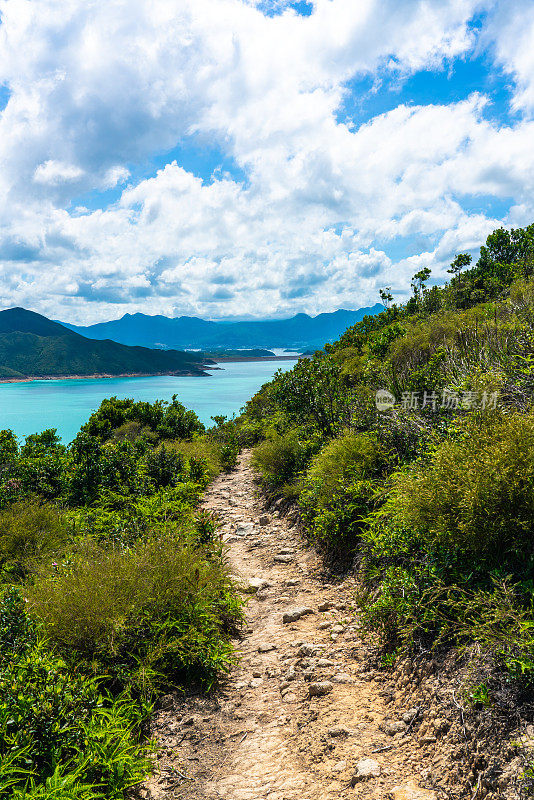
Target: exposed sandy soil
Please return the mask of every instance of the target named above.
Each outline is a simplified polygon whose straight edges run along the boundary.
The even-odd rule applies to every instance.
[[[306,545],[289,519],[265,513],[256,489],[247,453],[243,453],[235,472],[218,477],[206,494],[204,507],[218,513],[224,524],[222,530],[234,574],[257,590],[247,602],[247,624],[237,647],[241,661],[214,696],[166,696],[153,720],[153,732],[159,743],[158,770],[139,792],[146,798],[174,797],[191,800],[342,800],[357,797],[427,800],[437,799],[436,780],[443,774],[443,797],[503,797],[496,786],[494,793],[477,777],[465,731],[442,738],[452,724],[439,718],[439,707],[451,693],[447,685],[440,696],[439,680],[423,670],[413,688],[407,675],[395,675],[396,685],[385,672],[369,669],[368,654],[356,628],[352,608],[354,585],[350,577],[334,585],[326,580],[318,555]],[[295,622],[283,622],[283,615],[296,609],[308,611]],[[420,703],[426,689],[429,704]]]

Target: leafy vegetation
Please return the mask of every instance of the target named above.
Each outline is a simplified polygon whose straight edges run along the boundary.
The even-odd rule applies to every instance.
[[[67,448],[52,429],[28,436],[21,446],[11,431],[0,431],[0,797],[118,798],[150,770],[150,745],[143,740],[143,725],[158,692],[191,682],[208,689],[233,662],[231,635],[241,623],[241,601],[227,569],[213,519],[196,508],[205,486],[221,469],[232,467],[240,446],[234,426],[221,416],[207,432],[197,417],[174,398],[171,402],[140,403],[114,398],[104,401]]]
[[[239,424],[246,435],[256,437],[254,464],[266,486],[296,498],[307,533],[327,554],[352,560],[361,578],[358,599],[363,627],[377,635],[386,661],[405,649],[475,645],[488,664],[529,693],[534,687],[534,407],[534,227],[496,231],[489,236],[474,266],[468,253],[458,254],[450,266],[451,281],[443,287],[431,284],[431,272],[424,267],[412,279],[413,296],[403,305],[394,303],[389,286],[380,291],[385,311],[366,318],[289,372],[279,373],[248,403]],[[490,703],[480,684],[472,690],[476,702]],[[384,403],[376,403],[377,391]]]
[[[241,445],[254,446],[254,464],[268,490],[297,501],[308,536],[329,556],[354,563],[359,575],[361,622],[381,643],[383,664],[391,664],[401,651],[455,646],[482,655],[470,702],[491,709],[495,673],[531,699],[534,678],[534,225],[524,229],[493,232],[473,266],[469,254],[458,254],[450,266],[451,281],[442,288],[432,284],[427,267],[413,276],[413,295],[403,306],[395,303],[388,286],[381,291],[384,312],[363,318],[336,341],[263,386],[237,421],[216,417],[209,431],[177,401],[150,404],[112,398],[103,403],[67,448],[51,430],[30,436],[21,446],[10,430],[0,432],[0,797],[118,797],[147,771],[148,747],[142,738],[143,721],[157,692],[187,681],[209,687],[232,662],[231,633],[241,622],[241,610],[211,518],[196,508],[205,486],[220,469],[232,469]],[[33,318],[31,336],[48,336],[50,321]]]
[[[148,712],[148,706],[133,702],[130,696],[124,693],[113,698],[104,692],[98,679],[75,674],[66,661],[56,655],[40,635],[38,627],[27,615],[19,592],[14,588],[5,592],[0,611],[0,797],[36,796],[51,797],[57,788],[62,795],[77,798],[102,797],[121,798],[124,790],[141,780],[149,768],[148,749],[138,741],[137,732]]]

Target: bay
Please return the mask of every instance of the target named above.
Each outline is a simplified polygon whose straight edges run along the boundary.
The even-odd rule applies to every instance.
[[[0,384],[0,429],[11,429],[21,438],[48,428],[56,428],[63,442],[69,443],[93,411],[97,409],[103,399],[114,396],[152,402],[157,399],[170,400],[174,393],[186,407],[195,411],[204,424],[210,425],[212,416],[219,414],[230,416],[238,411],[278,369],[290,369],[295,361],[276,361],[224,362],[207,377],[160,376],[136,378],[77,379],[57,380],[38,380],[25,383]]]

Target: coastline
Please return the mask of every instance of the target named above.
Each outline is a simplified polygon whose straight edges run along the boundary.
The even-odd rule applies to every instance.
[[[250,357],[240,357],[236,356],[222,357],[217,360],[213,359],[213,365],[207,364],[202,365],[202,370],[197,371],[175,371],[113,374],[107,373],[64,375],[41,375],[7,378],[0,378],[0,384],[19,383],[26,383],[35,381],[78,380],[128,378],[170,376],[183,377],[210,377],[210,372],[205,370],[221,369],[216,364],[234,362],[253,362],[299,360],[299,355],[291,356]]]
[[[194,372],[170,371],[164,372],[136,373],[128,373],[114,374],[104,373],[65,375],[59,375],[29,376],[17,378],[0,378],[0,384],[13,383],[26,383],[36,381],[75,380],[127,378],[152,377],[165,376],[188,377],[209,377],[209,373],[204,371]]]
[[[296,361],[301,357],[300,353],[295,355],[272,356],[258,357],[222,356],[220,357],[210,356],[215,363],[244,362],[253,362],[283,361],[292,360]]]

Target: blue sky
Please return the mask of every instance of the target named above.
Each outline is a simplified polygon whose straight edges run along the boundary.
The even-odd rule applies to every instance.
[[[406,297],[413,273],[430,266],[434,282],[446,280],[448,265],[458,251],[474,254],[495,226],[521,226],[534,221],[534,6],[530,0],[380,0],[313,0],[133,0],[127,7],[118,0],[96,6],[81,2],[0,0],[0,257],[2,306],[23,305],[54,317],[87,324],[137,311],[216,318],[267,318],[359,307],[377,302],[380,286],[391,285],[399,299]]]

